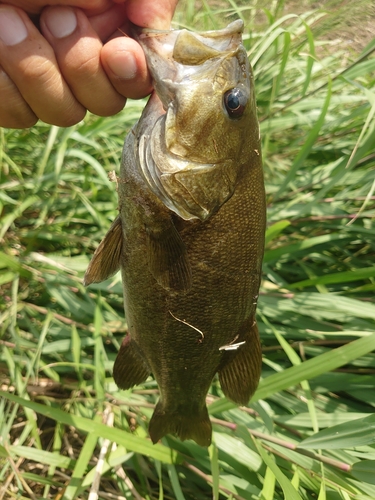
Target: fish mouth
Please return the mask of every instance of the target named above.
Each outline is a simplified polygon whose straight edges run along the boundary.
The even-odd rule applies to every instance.
[[[242,20],[236,20],[223,29],[219,30],[193,33],[187,30],[155,30],[133,26],[132,33],[141,46],[145,54],[148,67],[152,77],[155,90],[163,104],[165,111],[175,96],[175,87],[186,75],[186,71],[183,75],[179,70],[179,64],[186,66],[191,66],[191,72],[194,73],[194,67],[198,66],[213,58],[222,57],[223,53],[231,54],[237,50],[241,40],[244,24]]]

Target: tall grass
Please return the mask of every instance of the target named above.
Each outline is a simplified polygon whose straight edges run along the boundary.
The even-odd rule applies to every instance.
[[[374,210],[375,206],[375,77],[374,40],[359,53],[352,50],[348,41],[337,39],[352,11],[333,11],[313,10],[307,1],[297,15],[289,2],[252,3],[242,0],[192,2],[181,0],[174,24],[203,30],[218,28],[241,16],[246,23],[244,41],[255,72],[268,202],[268,230],[258,318],[263,349],[263,375],[258,389],[249,406],[238,408],[224,398],[217,380],[213,382],[208,401],[214,428],[213,443],[208,450],[169,436],[156,445],[150,444],[146,428],[157,396],[157,386],[151,378],[142,386],[120,392],[112,379],[112,366],[125,330],[120,276],[85,290],[81,280],[93,251],[116,215],[117,199],[115,185],[109,181],[108,173],[118,169],[124,135],[138,118],[144,102],[129,102],[123,113],[108,119],[91,116],[72,128],[60,129],[40,123],[26,131],[0,129],[0,373],[2,385],[0,404],[0,498],[88,498],[92,498],[199,499],[375,499],[374,375],[375,367],[375,266]]]

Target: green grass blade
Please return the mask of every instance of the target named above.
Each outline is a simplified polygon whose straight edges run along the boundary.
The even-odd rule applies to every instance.
[[[305,449],[336,449],[358,447],[366,445],[371,445],[375,443],[375,415],[371,415],[364,418],[341,424],[325,429],[302,441],[299,445],[300,448]]]
[[[360,462],[353,464],[351,471],[351,475],[358,480],[375,485],[375,460],[365,460]]]
[[[95,309],[94,326],[94,340],[95,344],[94,349],[94,364],[96,368],[94,374],[94,386],[96,395],[99,402],[105,402],[105,351],[102,338],[102,330],[103,318],[101,309],[98,303]]]
[[[125,432],[119,429],[110,428],[100,423],[94,422],[89,419],[66,413],[58,409],[45,406],[38,403],[32,402],[11,394],[0,391],[0,396],[19,404],[36,412],[66,425],[71,425],[86,433],[94,433],[98,436],[106,437],[112,441],[122,445],[127,449],[156,459],[168,464],[175,463],[178,459],[178,454],[174,451],[160,444],[153,445],[151,442]]]
[[[290,244],[274,249],[266,251],[264,257],[264,264],[278,259],[283,256],[295,255],[297,252],[311,248],[322,244],[339,240],[347,239],[348,235],[344,233],[330,233],[330,234],[303,239],[301,242],[295,243]]]
[[[258,451],[262,459],[272,472],[283,490],[286,499],[291,500],[303,500],[299,494],[287,477],[283,473],[277,465],[272,457],[263,449],[261,444],[255,441]]]
[[[78,158],[83,160],[93,168],[96,172],[101,180],[103,184],[112,190],[113,186],[111,182],[108,177],[108,175],[101,164],[92,156],[85,152],[77,149],[71,149],[66,151],[66,157],[71,158]]]
[[[30,207],[38,202],[38,196],[30,196],[21,202],[20,202],[18,206],[12,210],[12,212],[2,217],[0,227],[0,240],[2,239],[10,227],[16,219],[22,215],[24,211]]]
[[[38,449],[28,446],[20,446],[16,445],[10,447],[10,452],[16,455],[25,459],[48,465],[52,465],[56,467],[59,467],[67,469],[71,469],[75,462],[68,457],[63,456],[59,454],[53,453],[43,450]]]
[[[300,366],[295,366],[284,371],[270,376],[261,381],[252,399],[253,402],[266,398],[275,393],[298,384],[303,380],[308,380],[321,374],[327,372],[334,370],[363,355],[375,350],[375,333],[369,336],[359,339],[309,360],[304,362]]]
[[[286,220],[282,220],[273,224],[267,228],[265,238],[265,245],[267,245],[273,240],[279,236],[283,231],[286,228],[290,225],[290,222]]]
[[[344,283],[372,278],[375,276],[375,267],[368,267],[370,268],[365,268],[327,275],[302,281],[288,285],[288,288],[294,289],[295,288],[303,288],[315,285],[330,284],[340,283]]]
[[[213,442],[209,448],[209,453],[211,464],[211,470],[213,485],[212,483],[213,495],[213,500],[219,500],[219,492],[220,476],[218,456],[218,450],[213,440]]]
[[[277,198],[283,194],[287,185],[295,177],[298,170],[311,152],[314,145],[318,136],[321,131],[328,109],[330,104],[332,93],[332,85],[330,80],[329,83],[325,100],[319,117],[307,137],[301,149],[288,172],[284,180],[275,195],[275,198]]]
[[[64,495],[64,500],[72,500],[77,497],[78,492],[80,489],[82,482],[90,461],[93,457],[94,451],[98,441],[98,437],[96,433],[89,433],[86,437],[85,441],[81,450],[73,471],[70,481],[65,490]],[[98,417],[93,421],[98,422]]]
[[[311,30],[307,23],[304,24],[306,31],[309,47],[310,51],[307,57],[307,61],[305,75],[306,75],[304,84],[301,92],[304,96],[309,86],[310,86],[313,66],[316,58],[314,40],[314,38]]]
[[[168,471],[168,475],[170,480],[176,500],[185,500],[184,494],[183,494],[178,476],[175,466],[172,464],[167,464],[166,466]]]
[[[273,500],[274,498],[275,490],[276,478],[270,467],[267,466],[267,468],[264,477],[264,482],[261,494],[261,500]]]

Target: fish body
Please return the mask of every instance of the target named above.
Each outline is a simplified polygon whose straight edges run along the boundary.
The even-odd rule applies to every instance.
[[[211,431],[205,400],[213,378],[217,372],[224,394],[238,404],[247,404],[258,383],[261,367],[261,349],[255,317],[264,244],[265,216],[265,200],[258,124],[252,72],[241,40],[242,22],[236,21],[223,30],[196,34],[184,30],[161,32],[146,30],[137,35],[144,50],[155,88],[138,123],[126,138],[118,183],[119,215],[97,250],[85,276],[86,284],[103,280],[121,267],[124,290],[124,303],[129,332],[121,347],[114,366],[114,378],[120,388],[129,388],[144,381],[152,372],[160,389],[160,397],[149,425],[150,436],[155,443],[167,433],[177,434],[182,440],[191,438],[204,447],[211,443]]]

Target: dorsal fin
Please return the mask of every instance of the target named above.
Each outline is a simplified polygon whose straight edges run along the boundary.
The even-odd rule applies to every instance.
[[[83,282],[85,286],[87,286],[93,283],[98,283],[103,281],[114,275],[118,271],[120,267],[123,244],[123,240],[122,227],[120,215],[118,215],[112,224],[110,228],[96,250],[90,262],[85,274]]]

